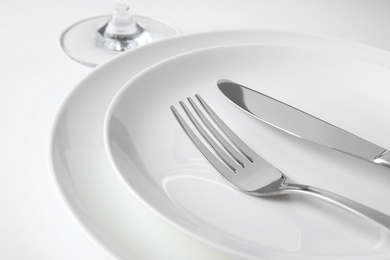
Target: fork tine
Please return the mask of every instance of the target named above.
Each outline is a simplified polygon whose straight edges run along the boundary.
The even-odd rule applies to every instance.
[[[205,140],[207,142],[220,158],[222,160],[235,172],[237,171],[236,165],[237,166],[238,166],[236,161],[224,151],[210,135],[205,129],[199,122],[187,107],[183,101],[179,102],[195,127]],[[242,165],[239,166],[242,167]]]
[[[243,156],[244,155],[236,150],[226,139],[214,126],[204,114],[200,109],[196,103],[190,98],[187,98],[192,107],[206,127],[214,136],[220,143],[231,156],[235,159],[237,163],[241,165],[241,167],[245,167],[244,162],[247,162],[247,157]]]
[[[197,98],[204,109],[214,121],[230,140],[234,145],[236,149],[240,151],[250,162],[253,162],[253,158],[255,157],[256,153],[237,136],[220,118],[209,106],[201,97],[200,95],[196,94],[196,98]]]
[[[221,155],[217,154],[224,163],[219,160],[216,155],[214,155],[198,137],[176,109],[174,106],[170,106],[171,110],[174,115],[186,134],[188,135],[191,140],[212,165],[220,172],[224,172],[224,173],[228,170],[236,173],[236,169],[224,159]],[[200,131],[195,125],[196,119],[191,119],[193,116],[183,102],[180,102],[188,116],[198,130]],[[203,134],[202,135],[204,138]]]

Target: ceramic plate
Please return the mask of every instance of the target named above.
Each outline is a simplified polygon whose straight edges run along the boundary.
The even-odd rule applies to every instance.
[[[368,168],[361,169],[362,163],[349,165],[352,161],[338,158],[334,153],[324,156],[324,151],[306,145],[301,148],[299,143],[286,137],[280,138],[280,133],[250,117],[239,111],[226,100],[216,87],[216,80],[227,78],[253,88],[317,116],[371,139],[385,140],[390,128],[390,123],[384,124],[382,119],[388,109],[386,105],[387,95],[377,96],[378,92],[386,93],[390,82],[390,70],[369,62],[321,51],[286,45],[251,45],[219,47],[185,54],[162,62],[135,77],[117,95],[108,111],[106,123],[106,145],[114,165],[128,185],[151,207],[172,222],[203,239],[235,251],[255,257],[265,252],[274,250],[290,256],[305,255],[315,259],[315,255],[359,255],[381,244],[377,251],[390,251],[390,244],[383,243],[390,237],[383,234],[382,230],[350,214],[330,208],[314,199],[302,199],[296,196],[286,196],[282,200],[252,197],[241,193],[227,184],[189,140],[172,114],[170,106],[196,94],[200,94],[235,131],[261,155],[267,158],[279,169],[284,169],[287,175],[300,182],[337,192],[389,213],[387,202],[382,199],[390,196],[390,192],[382,177],[374,178],[375,174],[367,174]],[[378,115],[376,104],[383,104]],[[375,192],[367,193],[372,187],[376,187]],[[311,157],[310,164],[303,161]],[[390,179],[386,176],[388,185]]]
[[[99,67],[80,83],[65,101],[53,126],[53,131],[51,152],[54,177],[64,200],[76,218],[92,237],[114,256],[121,259],[259,259],[279,258],[302,259],[316,257],[334,259],[345,259],[349,257],[368,257],[378,259],[389,253],[385,246],[387,237],[372,226],[339,212],[333,208],[303,198],[292,198],[260,200],[237,193],[223,182],[191,145],[177,126],[166,113],[167,124],[172,130],[171,149],[166,156],[178,152],[174,162],[168,161],[165,168],[158,169],[138,168],[143,165],[150,167],[143,157],[128,159],[137,162],[133,167],[134,175],[141,178],[150,177],[149,183],[143,186],[156,198],[150,206],[155,215],[136,198],[133,189],[129,189],[112,167],[106,153],[103,143],[104,118],[109,104],[119,89],[136,74],[158,62],[184,52],[214,46],[251,43],[265,44],[271,46],[280,45],[327,52],[354,57],[360,63],[366,64],[362,59],[390,68],[390,57],[386,52],[359,44],[315,36],[278,32],[243,31],[239,32],[220,32],[185,36],[155,43],[126,53]],[[352,189],[347,189],[350,197],[385,211],[383,201],[378,203],[376,194],[382,193],[388,170],[345,157],[340,162],[331,156],[331,152],[320,150],[309,145],[286,145],[285,137],[279,136],[267,147],[276,146],[267,150],[267,159],[278,164],[298,181],[304,181],[309,184],[325,174],[319,168],[331,162],[332,172],[325,173],[330,177],[322,186],[326,188],[336,188],[332,175],[346,176],[353,171],[358,170],[349,184],[360,185],[365,176],[370,176],[379,191],[365,199]],[[240,120],[256,132],[265,130],[226,104],[224,100],[215,101],[218,92],[211,86],[200,93],[220,109],[228,109],[233,115],[224,118],[236,125]],[[380,102],[387,90],[378,89],[372,84],[366,92],[368,102],[362,102],[362,107],[369,108],[373,100],[381,107],[387,104]],[[174,96],[168,91],[161,99],[168,97],[170,105],[185,97],[187,90],[201,90],[201,85],[187,82],[183,87],[185,91]],[[268,237],[266,242],[263,236],[245,237],[251,227],[246,224],[238,225],[241,220],[248,220],[250,224],[259,221],[253,228],[264,227]],[[255,208],[236,208],[225,202],[229,199],[254,200]],[[214,201],[223,201],[228,218],[215,220]],[[174,219],[155,208],[156,199],[169,206],[165,211],[177,214],[171,208],[180,211]],[[285,93],[285,98],[292,96],[288,101],[301,101],[293,98],[291,85],[286,84],[279,94]],[[231,75],[232,79],[256,87],[256,81],[250,77],[245,80],[239,76],[239,70],[236,78]],[[306,227],[303,234],[314,234],[308,227],[322,227],[315,237],[302,236],[302,227]],[[228,235],[225,228],[232,220],[238,220],[234,230]],[[152,172],[163,173],[167,191]],[[271,225],[274,229],[280,223],[274,234],[268,233],[273,229],[266,227],[270,216],[276,216]],[[247,137],[256,135],[247,130],[235,127],[239,134]],[[373,120],[378,131],[385,131],[386,121],[379,125]],[[127,147],[149,151],[150,146],[143,148],[136,143]],[[210,214],[200,217],[198,212],[203,212],[205,207],[210,207]],[[169,167],[178,160],[184,163],[175,170]],[[344,239],[356,234],[356,243]],[[139,143],[152,133],[147,129]],[[175,179],[183,172],[188,173],[188,177]],[[295,147],[300,153],[292,152],[285,147]],[[279,234],[288,235],[277,244]],[[198,190],[206,187],[207,198]],[[303,103],[307,109],[313,109],[312,103]],[[151,116],[155,117],[154,111],[158,105],[153,103]],[[303,161],[301,170],[294,159]],[[193,187],[182,195],[183,187]],[[334,106],[334,99],[327,96],[331,102],[328,107]],[[302,156],[303,147],[308,150],[306,157]],[[350,100],[361,96],[361,89],[356,96],[352,95]],[[348,115],[348,108],[343,107],[343,115]],[[345,221],[352,222],[348,228],[344,228]],[[226,248],[226,241],[233,245],[231,249]],[[281,163],[281,159],[289,159],[290,163]],[[272,155],[271,150],[278,151],[278,156]],[[173,225],[166,224],[159,216],[166,220]],[[252,233],[263,233],[261,228]],[[376,183],[379,178],[384,179],[382,183]],[[301,211],[310,214],[302,217]],[[164,113],[170,109],[164,105]],[[140,94],[145,93],[143,89],[138,89]],[[268,87],[271,95],[274,88]],[[375,113],[381,113],[381,109],[376,109]],[[304,175],[298,177],[300,169]],[[258,137],[252,141],[261,142]],[[155,192],[149,184],[155,185]],[[368,188],[362,184],[362,191]],[[258,207],[264,208],[259,214]],[[351,108],[355,107],[356,103],[351,103]],[[241,206],[253,205],[249,202]],[[321,240],[328,242],[320,245]],[[208,196],[214,191],[215,196]],[[320,90],[318,96],[325,92]],[[341,243],[345,243],[342,251]],[[250,217],[250,212],[256,214]],[[315,251],[313,246],[319,246]]]

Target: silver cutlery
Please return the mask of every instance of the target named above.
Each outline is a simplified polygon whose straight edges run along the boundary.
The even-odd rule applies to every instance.
[[[226,79],[220,79],[217,84],[222,93],[231,101],[240,108],[262,121],[279,129],[295,136],[332,149],[385,166],[390,167],[390,152],[386,149],[370,142],[353,134],[313,116],[266,95]]]
[[[390,216],[352,200],[325,190],[292,182],[288,177],[270,164],[257,154],[249,147],[223,122],[200,96],[196,95],[195,101],[191,98],[186,98],[191,106],[187,106],[184,101],[179,102],[182,108],[189,119],[185,120],[173,105],[170,109],[185,132],[200,151],[219,173],[229,182],[238,189],[248,194],[258,196],[270,196],[286,194],[295,194],[308,195],[325,201],[347,210],[390,230]],[[191,121],[190,125],[185,121]]]

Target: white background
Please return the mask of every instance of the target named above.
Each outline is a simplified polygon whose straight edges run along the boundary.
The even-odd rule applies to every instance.
[[[47,156],[52,125],[57,112],[69,92],[86,76],[94,70],[76,63],[63,53],[59,44],[59,38],[62,31],[75,22],[89,17],[111,13],[114,0],[66,0],[3,1],[0,4],[0,150],[0,259],[23,259],[58,260],[113,259],[92,237],[90,237],[68,211],[53,183]],[[328,35],[357,41],[390,50],[390,1],[384,0],[195,0],[180,1],[176,0],[132,0],[131,4],[134,14],[149,16],[168,22],[178,28],[183,34],[228,29],[276,29],[285,31],[289,30]]]

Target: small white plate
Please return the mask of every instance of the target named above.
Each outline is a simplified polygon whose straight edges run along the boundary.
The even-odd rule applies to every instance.
[[[253,257],[274,251],[287,257],[308,256],[312,259],[333,255],[357,256],[375,248],[380,252],[390,251],[389,235],[370,223],[355,216],[316,200],[290,196],[279,198],[257,198],[246,195],[232,188],[214,169],[190,141],[177,122],[170,109],[171,104],[180,107],[178,102],[199,93],[235,131],[255,150],[300,183],[307,184],[337,192],[390,214],[387,202],[382,199],[390,197],[389,174],[383,177],[370,170],[370,165],[301,141],[266,126],[232,106],[219,91],[215,84],[218,79],[225,78],[244,84],[367,138],[374,139],[390,147],[389,141],[384,141],[390,129],[390,122],[382,123],[388,109],[387,97],[390,92],[390,70],[376,64],[348,56],[338,55],[323,51],[286,45],[266,45],[262,44],[215,47],[184,54],[164,61],[148,69],[131,80],[115,97],[107,113],[105,137],[108,152],[113,164],[126,182],[144,202],[175,225],[195,235],[220,247]],[[375,192],[366,194],[375,186]],[[310,162],[304,162],[311,157]]]
[[[140,203],[129,188],[121,180],[110,165],[103,143],[103,123],[108,106],[116,93],[133,76],[157,62],[184,52],[212,46],[246,43],[285,44],[325,50],[366,59],[390,68],[390,54],[382,50],[351,42],[316,36],[282,32],[264,31],[226,31],[184,36],[154,43],[125,53],[93,70],[91,74],[83,80],[65,100],[53,125],[52,143],[50,151],[54,179],[58,185],[58,189],[70,211],[83,228],[112,255],[120,259],[186,259],[190,260],[205,259],[245,259],[245,257],[200,243],[167,224]],[[381,253],[375,247],[366,251],[361,257],[368,256],[372,259],[381,259]],[[275,250],[269,253],[263,252],[255,258],[275,258],[286,259]],[[328,259],[346,259],[341,255],[328,255]],[[376,172],[381,171],[375,167]],[[304,162],[310,161],[310,157]],[[302,258],[297,254],[297,258]]]

